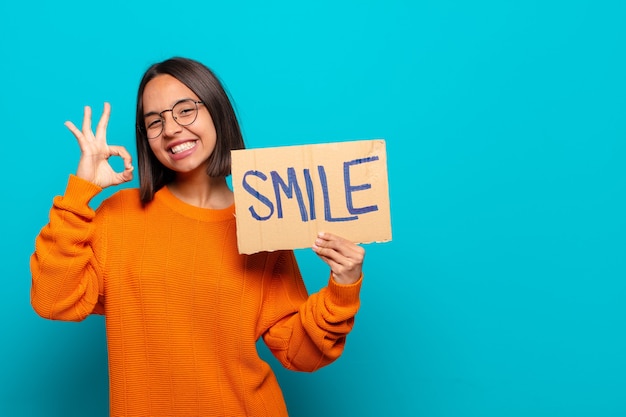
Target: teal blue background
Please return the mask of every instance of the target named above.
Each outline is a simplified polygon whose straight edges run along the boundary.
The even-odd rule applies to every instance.
[[[90,104],[98,115],[105,99],[113,104],[108,141],[134,149],[133,111],[138,80],[149,64],[177,54],[198,59],[215,69],[233,96],[249,148],[384,137],[387,143],[393,242],[366,245],[366,276],[362,294],[362,307],[342,358],[316,374],[298,374],[276,368],[292,416],[425,416],[429,417],[626,416],[626,2],[597,0],[547,1],[366,1],[266,2],[126,1],[103,2],[3,2],[0,9],[2,163],[5,186],[2,208],[5,230],[2,245],[3,290],[0,296],[0,416],[107,416],[108,408],[106,349],[102,317],[92,317],[81,323],[50,322],[37,317],[29,305],[30,274],[28,263],[38,231],[46,223],[53,196],[63,193],[68,174],[75,171],[79,147],[62,122],[81,120],[83,105]],[[309,291],[316,291],[327,282],[327,267],[308,250],[297,251]]]

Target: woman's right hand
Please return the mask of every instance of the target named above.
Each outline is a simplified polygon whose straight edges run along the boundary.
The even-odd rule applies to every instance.
[[[84,116],[81,131],[70,121],[65,122],[65,126],[69,129],[76,138],[80,146],[81,154],[76,175],[103,188],[113,185],[118,185],[132,180],[133,174],[132,158],[128,151],[122,146],[108,146],[106,140],[106,131],[110,115],[111,108],[109,103],[104,103],[104,109],[101,117],[97,125],[95,135],[92,130],[91,123],[91,109],[88,105],[84,109]],[[124,171],[116,172],[110,165],[108,159],[113,156],[122,157],[124,164]]]

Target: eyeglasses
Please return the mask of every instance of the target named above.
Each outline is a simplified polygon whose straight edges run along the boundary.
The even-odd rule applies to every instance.
[[[191,124],[196,120],[198,112],[198,104],[203,104],[203,101],[196,101],[192,99],[185,99],[178,102],[170,109],[166,109],[159,113],[151,113],[144,116],[145,129],[146,135],[148,139],[153,139],[159,136],[162,132],[165,124],[164,113],[168,112],[172,112],[172,117],[177,124],[181,126],[187,126]]]

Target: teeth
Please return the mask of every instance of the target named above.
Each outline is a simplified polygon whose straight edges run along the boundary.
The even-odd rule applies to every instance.
[[[195,141],[189,141],[191,142],[186,142],[176,146],[173,147],[169,150],[174,154],[176,154],[192,148],[195,146]]]

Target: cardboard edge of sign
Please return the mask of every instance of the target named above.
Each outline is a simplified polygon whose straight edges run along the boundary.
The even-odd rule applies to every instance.
[[[249,255],[261,252],[273,252],[283,250],[297,250],[308,249],[312,248],[312,244],[310,245],[285,246],[267,247],[259,250],[256,246],[248,247],[248,245],[242,244],[242,241],[238,239],[237,241],[238,251],[239,254]],[[392,242],[392,237],[390,231],[389,238],[385,237],[373,240],[357,240],[347,239],[354,243],[359,245],[382,244]],[[313,242],[315,238],[314,237],[310,240]],[[329,233],[333,233],[331,230]]]

